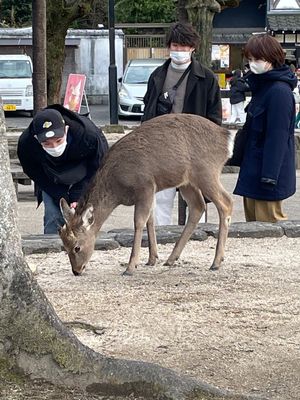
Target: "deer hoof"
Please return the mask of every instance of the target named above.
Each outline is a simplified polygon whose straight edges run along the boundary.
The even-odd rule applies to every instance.
[[[125,270],[122,274],[122,276],[133,276],[133,272],[130,270]]]
[[[172,266],[174,264],[175,260],[174,261],[170,260],[168,260],[162,265],[167,266]]]
[[[148,266],[155,266],[156,264],[156,260],[157,262],[158,257],[154,257],[156,258],[149,258],[149,259],[145,265]]]
[[[215,271],[219,269],[219,266],[215,264],[212,264],[210,268],[211,271]]]

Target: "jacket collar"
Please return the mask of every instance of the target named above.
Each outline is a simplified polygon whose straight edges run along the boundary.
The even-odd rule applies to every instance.
[[[193,55],[192,56],[192,65],[191,72],[196,76],[200,78],[205,78],[206,76],[205,70],[201,64],[199,63],[201,62],[196,62],[196,61]]]
[[[205,78],[206,76],[205,70],[201,64],[195,60],[194,56],[192,54],[191,75],[190,73],[192,80],[192,81],[196,82],[199,78]],[[168,58],[160,68],[161,73],[157,74],[154,78],[157,87],[160,89],[162,88],[166,77],[167,71],[171,61],[171,58]]]

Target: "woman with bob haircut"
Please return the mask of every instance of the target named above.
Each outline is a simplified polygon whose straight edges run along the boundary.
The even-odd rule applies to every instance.
[[[248,60],[251,72],[247,76],[247,82],[252,93],[252,98],[247,108],[247,118],[244,127],[246,141],[238,179],[234,193],[243,197],[245,217],[247,221],[255,221],[274,222],[288,219],[282,209],[282,201],[295,193],[296,189],[295,157],[294,142],[295,104],[293,90],[298,81],[288,66],[284,64],[285,60],[285,55],[281,46],[276,39],[268,34],[252,35],[246,45],[244,53]]]

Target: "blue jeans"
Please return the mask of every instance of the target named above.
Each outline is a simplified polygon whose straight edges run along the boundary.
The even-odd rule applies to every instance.
[[[55,204],[52,198],[47,193],[43,191],[42,194],[44,205],[44,234],[57,234],[58,232],[58,228],[64,225],[65,221],[63,217],[59,207]]]

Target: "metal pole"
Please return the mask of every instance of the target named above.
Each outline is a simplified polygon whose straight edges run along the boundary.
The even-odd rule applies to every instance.
[[[114,0],[109,0],[108,20],[109,34],[109,51],[110,55],[109,76],[109,95],[110,117],[110,124],[118,124],[118,107],[117,84],[117,68],[115,64],[115,23],[114,4]]]

